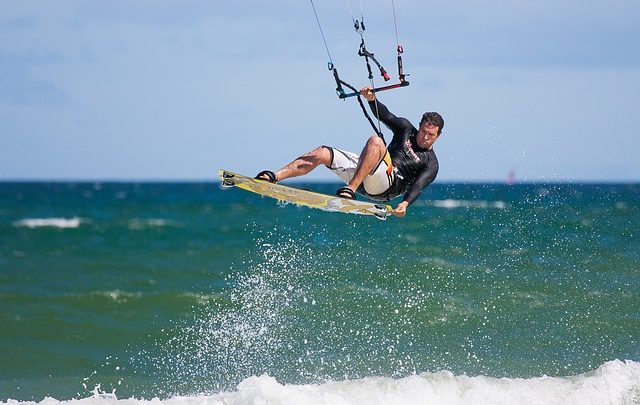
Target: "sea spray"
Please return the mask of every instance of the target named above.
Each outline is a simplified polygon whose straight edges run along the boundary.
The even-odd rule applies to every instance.
[[[267,237],[259,237],[240,265],[244,270],[230,276],[227,281],[230,287],[225,294],[225,298],[194,309],[194,316],[174,331],[175,335],[163,342],[158,342],[161,354],[154,360],[163,387],[172,393],[213,392],[233,387],[248,376],[257,375],[274,370],[292,370],[297,362],[294,348],[298,346],[303,324],[299,318],[308,306],[314,306],[319,298],[315,296],[314,286],[323,275],[324,267],[317,264],[323,262],[323,258],[306,245],[289,238],[270,233]]]
[[[286,383],[319,383],[330,380],[357,378],[380,375],[402,377],[425,369],[430,360],[442,366],[442,351],[437,344],[430,345],[421,331],[425,322],[441,322],[429,312],[435,292],[427,284],[435,282],[439,275],[427,275],[431,267],[420,262],[417,275],[426,281],[418,284],[406,271],[392,267],[398,258],[390,263],[376,261],[367,252],[367,246],[351,246],[350,241],[331,240],[330,230],[318,226],[310,237],[290,238],[283,228],[266,232],[254,230],[256,234],[255,242],[238,265],[242,269],[229,276],[225,298],[194,309],[193,317],[184,320],[157,343],[159,350],[150,360],[154,365],[160,388],[166,395],[175,394],[209,393],[232,389],[245,378],[266,373]],[[470,345],[466,344],[465,357],[477,362],[477,356],[470,352]]]

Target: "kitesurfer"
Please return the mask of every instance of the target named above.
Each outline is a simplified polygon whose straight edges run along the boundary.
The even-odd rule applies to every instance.
[[[360,155],[329,146],[323,145],[299,157],[276,172],[266,170],[259,173],[256,178],[274,182],[307,174],[321,164],[325,165],[347,184],[336,191],[336,195],[343,198],[355,199],[355,191],[375,201],[388,201],[404,193],[402,200],[390,213],[401,218],[406,214],[407,207],[415,201],[424,189],[436,179],[439,166],[433,146],[441,134],[445,122],[438,112],[428,112],[423,114],[418,129],[414,127],[408,119],[395,116],[376,97],[372,87],[367,86],[360,90],[360,94],[366,99],[373,114],[393,132],[393,137],[388,147],[382,137],[377,134],[370,137]]]

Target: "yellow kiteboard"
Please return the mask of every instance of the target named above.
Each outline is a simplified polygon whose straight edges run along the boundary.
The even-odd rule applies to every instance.
[[[346,199],[291,187],[278,184],[274,184],[267,181],[252,178],[224,170],[219,170],[218,174],[224,187],[236,187],[281,201],[307,207],[320,209],[326,211],[348,213],[373,216],[379,219],[385,220],[391,210],[390,206],[383,204],[379,204],[370,202]]]

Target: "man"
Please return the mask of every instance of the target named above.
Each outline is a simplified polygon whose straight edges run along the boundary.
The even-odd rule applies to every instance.
[[[326,166],[345,182],[346,186],[339,189],[335,195],[344,198],[354,199],[356,191],[373,200],[380,201],[388,201],[404,193],[403,200],[390,213],[401,218],[406,214],[407,207],[417,199],[424,188],[433,182],[436,177],[439,168],[433,145],[439,137],[444,126],[444,119],[436,111],[423,114],[418,130],[407,119],[397,117],[378,101],[371,87],[365,87],[360,92],[369,103],[372,113],[393,132],[393,138],[388,147],[382,137],[374,135],[369,138],[360,156],[350,152],[323,145],[296,159],[276,172],[262,171],[255,178],[275,182],[288,178],[305,175],[321,164]]]

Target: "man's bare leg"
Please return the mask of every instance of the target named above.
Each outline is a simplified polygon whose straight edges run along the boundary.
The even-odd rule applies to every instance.
[[[357,168],[354,176],[348,184],[347,187],[354,191],[356,191],[366,177],[371,174],[383,157],[386,152],[386,146],[381,138],[377,135],[373,135],[368,140],[360,156]]]
[[[277,180],[280,181],[288,178],[301,176],[307,174],[321,164],[328,166],[331,164],[331,152],[326,148],[321,146],[299,157],[276,172],[275,173]],[[262,178],[268,180],[266,176]]]

